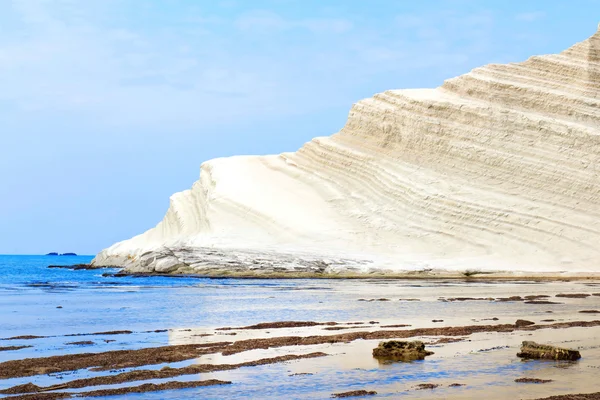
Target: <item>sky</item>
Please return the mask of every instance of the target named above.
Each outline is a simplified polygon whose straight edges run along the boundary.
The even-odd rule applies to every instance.
[[[342,128],[352,103],[387,89],[437,87],[445,80],[485,64],[523,61],[531,55],[558,52],[594,34],[600,21],[600,0],[555,1],[435,0],[409,1],[385,0],[84,0],[0,0],[0,254],[38,254],[54,251],[90,254],[151,228],[162,219],[173,193],[189,188],[198,179],[200,163],[213,158],[241,154],[270,154],[296,150],[313,137],[331,135]]]

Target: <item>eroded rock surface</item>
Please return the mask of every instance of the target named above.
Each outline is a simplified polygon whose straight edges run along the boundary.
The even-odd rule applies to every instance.
[[[524,341],[522,344],[521,351],[516,355],[521,358],[532,359],[566,360],[574,361],[581,358],[579,351],[575,350],[562,348],[549,345],[544,345],[529,341]]]
[[[433,352],[425,350],[425,344],[420,341],[389,341],[385,342],[380,342],[377,348],[373,349],[373,356],[379,360],[383,360],[407,362],[417,360],[423,360],[426,356],[434,354]]]
[[[264,156],[241,156],[215,159],[202,163],[200,177],[190,190],[172,195],[166,217],[153,229],[103,250],[92,262],[94,266],[118,266],[130,273],[256,274],[260,272],[331,274],[345,272],[461,270],[466,278],[491,271],[570,272],[600,272],[600,178],[600,31],[558,54],[535,56],[519,63],[487,65],[446,81],[436,89],[389,90],[353,104],[346,125],[333,136],[315,138],[293,153]]]

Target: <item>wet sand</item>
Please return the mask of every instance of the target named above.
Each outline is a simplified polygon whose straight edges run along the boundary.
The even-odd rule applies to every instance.
[[[535,399],[558,395],[570,395],[556,399],[599,398],[600,384],[594,377],[600,370],[600,317],[594,311],[600,309],[599,282],[490,283],[474,285],[443,282],[423,285],[416,283],[403,286],[400,294],[396,281],[351,285],[354,290],[345,294],[346,303],[358,312],[344,312],[348,320],[274,320],[246,325],[170,327],[140,331],[125,329],[107,331],[38,335],[21,334],[0,339],[0,345],[34,346],[4,353],[15,353],[0,363],[0,395],[18,399],[42,399],[67,398],[75,395],[96,396],[116,396],[143,392],[150,398],[178,398],[178,393],[194,393],[203,398],[258,398],[261,388],[276,397],[286,393],[302,398],[319,398],[365,390],[372,399],[400,394],[407,398],[478,398],[499,399],[508,397]],[[409,363],[380,363],[370,354],[379,341],[388,339],[422,340],[434,354],[421,361]],[[583,358],[575,362],[522,361],[515,356],[523,339],[580,350]],[[156,342],[150,346],[123,348],[127,338],[142,335],[159,335],[166,331],[169,343]],[[59,342],[72,348],[68,353],[44,356],[45,341]],[[37,349],[42,351],[37,357],[23,357],[19,354],[30,354]],[[73,342],[73,336],[87,336],[85,340]],[[587,397],[572,397],[580,392],[592,394]],[[115,340],[121,344],[119,350],[112,347]],[[317,315],[320,302],[313,302]],[[47,384],[59,376],[60,382]]]

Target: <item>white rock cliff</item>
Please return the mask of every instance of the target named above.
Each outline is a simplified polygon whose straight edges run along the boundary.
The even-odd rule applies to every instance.
[[[415,270],[571,272],[600,272],[600,31],[559,54],[530,57],[526,62],[484,66],[447,81],[439,89],[391,90],[353,104],[345,127],[333,136],[315,138],[296,152],[265,156],[243,156],[211,160],[202,164],[200,178],[190,189],[173,195],[166,216],[154,229],[105,249],[94,259],[93,264],[122,266],[129,272],[244,274],[271,272],[362,273],[377,271],[389,273]]]

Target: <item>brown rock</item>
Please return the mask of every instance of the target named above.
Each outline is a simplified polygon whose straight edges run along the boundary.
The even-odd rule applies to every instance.
[[[426,356],[434,354],[433,352],[425,350],[425,346],[423,342],[419,341],[389,341],[385,342],[380,342],[377,348],[373,349],[373,357],[380,359],[407,362],[417,360],[423,360]]]
[[[436,388],[440,386],[439,384],[425,383],[421,383],[423,384],[419,384],[416,386],[417,390],[435,389]]]
[[[27,383],[20,385],[16,386],[0,391],[1,394],[12,394],[31,393],[35,393],[40,391],[41,387],[38,386],[32,383]]]
[[[350,397],[365,396],[376,395],[377,393],[376,391],[356,390],[357,391],[353,391],[338,393],[332,394],[331,398],[345,398]]]
[[[501,302],[518,301],[523,301],[523,298],[520,296],[510,296],[512,297],[498,298],[497,297],[496,301]]]
[[[522,320],[520,319],[516,321],[515,324],[517,327],[521,327],[533,325],[535,324],[534,322],[526,320]]]
[[[42,336],[26,335],[21,335],[23,336],[18,336],[7,338],[0,339],[3,340],[30,340],[42,338],[46,338],[46,336]]]
[[[24,345],[26,346],[10,346],[0,347],[0,352],[3,351],[8,351],[21,350],[19,349],[34,347],[32,346]]]
[[[551,296],[547,295],[528,295],[524,297],[527,300],[538,300],[544,298],[548,298]]]
[[[522,344],[521,351],[516,355],[521,358],[532,359],[568,360],[574,361],[581,358],[580,352],[576,350],[566,349],[548,345],[543,345],[530,341],[524,341]]]
[[[552,382],[554,381],[550,379],[544,380],[546,379],[528,378],[518,378],[520,379],[515,379],[515,382],[520,383],[547,383]]]

